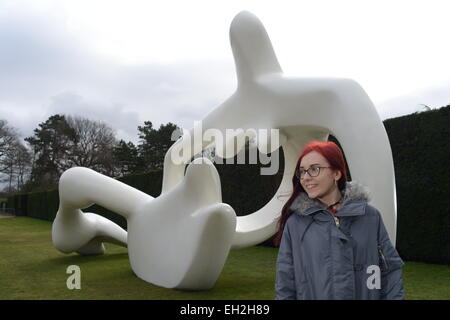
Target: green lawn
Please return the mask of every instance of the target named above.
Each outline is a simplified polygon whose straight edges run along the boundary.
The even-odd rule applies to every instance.
[[[0,299],[274,299],[275,264],[277,249],[262,247],[254,247],[235,251],[231,251],[221,275],[212,290],[199,292],[165,289],[150,284],[136,277],[131,270],[126,248],[107,244],[107,253],[102,256],[81,256],[77,254],[65,255],[56,250],[51,243],[51,222],[23,217],[0,219]],[[450,266],[408,262],[404,266],[404,285],[407,299],[450,299]],[[67,275],[66,268],[70,265],[78,265],[81,269],[81,290],[69,290],[66,286]]]

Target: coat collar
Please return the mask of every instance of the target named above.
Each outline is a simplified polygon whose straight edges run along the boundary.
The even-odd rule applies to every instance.
[[[352,181],[353,182],[347,182],[345,189],[341,191],[342,195],[344,199],[342,208],[336,213],[336,216],[353,216],[365,214],[365,207],[370,198],[369,192],[367,188],[356,182]],[[326,210],[326,206],[316,199],[311,199],[305,192],[301,192],[293,202],[290,207],[291,210],[295,210],[301,215],[311,215],[311,214],[321,210]]]

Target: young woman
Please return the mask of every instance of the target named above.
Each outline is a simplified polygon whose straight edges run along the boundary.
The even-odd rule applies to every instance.
[[[276,268],[276,299],[404,299],[402,276],[403,262],[390,240],[378,210],[368,204],[368,195],[363,187],[353,182],[347,182],[344,158],[342,152],[335,143],[314,141],[305,146],[297,162],[293,179],[293,193],[283,208],[274,244],[280,245]]]

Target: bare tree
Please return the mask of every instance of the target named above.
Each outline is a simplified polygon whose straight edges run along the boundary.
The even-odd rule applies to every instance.
[[[0,159],[4,156],[13,143],[17,138],[17,134],[15,130],[13,128],[9,127],[6,120],[1,120],[0,118]]]
[[[68,158],[71,163],[71,166],[81,166],[90,168],[102,173],[112,176],[115,176],[117,171],[114,164],[113,149],[118,143],[115,137],[115,133],[112,128],[102,122],[90,120],[85,118],[79,117],[68,116],[67,121],[70,127],[74,130],[76,139],[74,145],[69,151]]]
[[[28,176],[31,172],[31,154],[28,150],[21,142],[16,145],[15,158],[15,171],[17,182],[17,190],[21,190],[27,180]]]
[[[29,186],[31,190],[47,188],[56,185],[62,173],[69,168],[76,166],[88,167],[106,175],[115,176],[117,171],[112,153],[115,145],[117,144],[114,131],[110,127],[103,123],[76,116],[66,116],[57,114],[49,117],[49,119],[39,125],[34,131],[34,135],[25,139],[30,145],[33,151],[33,163]]]
[[[10,146],[1,161],[2,166],[4,175],[8,177],[2,181],[8,181],[8,190],[11,191],[17,190],[21,190],[26,181],[26,179],[31,170],[31,157],[30,153],[22,143],[17,139],[10,145]]]
[[[26,177],[30,170],[31,161],[31,157],[29,152],[20,140],[16,131],[14,128],[8,126],[7,121],[3,120],[0,120],[0,166],[1,182],[8,182],[7,190],[19,190],[24,184],[26,180]]]

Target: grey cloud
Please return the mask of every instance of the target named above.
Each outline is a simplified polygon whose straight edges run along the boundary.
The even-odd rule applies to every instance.
[[[136,124],[139,123],[139,115],[135,112],[127,110],[124,106],[117,104],[110,104],[100,101],[89,101],[79,94],[71,92],[64,92],[51,98],[52,101],[47,110],[47,115],[58,114],[81,116],[92,120],[101,121],[110,126],[117,131],[120,130],[121,138],[128,140],[134,140],[137,131]]]
[[[221,61],[206,61],[204,62],[194,62],[164,65],[116,66],[112,68],[114,76],[108,79],[102,84],[103,96],[107,96],[116,101],[120,101],[132,110],[139,112],[141,119],[149,120],[154,123],[163,123],[172,122],[190,129],[194,120],[200,120],[210,111],[220,104],[232,94],[235,87],[235,77],[233,68]]]
[[[172,122],[186,128],[191,128],[195,120],[200,120],[209,112],[232,94],[236,85],[233,61],[193,61],[169,64],[123,65],[95,54],[83,40],[75,37],[67,29],[64,14],[56,10],[44,16],[31,11],[12,11],[0,23],[0,113],[25,136],[32,135],[32,130],[54,113],[79,115],[97,120],[102,120],[117,131],[119,138],[129,139],[137,137],[137,126],[149,119],[156,126],[162,123]]]
[[[433,109],[442,107],[450,104],[450,81],[438,85],[435,87],[426,88],[412,92],[406,95],[400,96],[390,99],[378,104],[377,108],[379,111],[382,119],[392,118],[416,112],[423,108],[419,105],[424,104]]]

